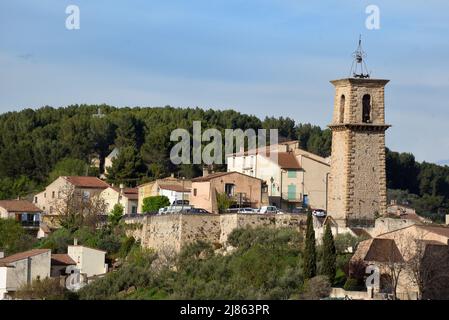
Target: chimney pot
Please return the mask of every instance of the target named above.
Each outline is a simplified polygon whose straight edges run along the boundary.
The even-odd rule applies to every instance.
[[[78,244],[78,239],[76,238],[74,238],[74,246],[77,246]]]

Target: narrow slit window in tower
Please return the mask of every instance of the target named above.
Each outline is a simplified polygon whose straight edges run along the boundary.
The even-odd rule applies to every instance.
[[[369,94],[367,94],[363,96],[363,100],[362,117],[362,122],[365,123],[371,123],[371,98]]]
[[[344,123],[344,118],[345,102],[345,95],[342,95],[340,99],[340,108],[339,121],[340,123]]]

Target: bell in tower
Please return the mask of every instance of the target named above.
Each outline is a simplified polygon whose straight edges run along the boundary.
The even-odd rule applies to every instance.
[[[385,122],[384,87],[390,80],[372,79],[366,68],[365,59],[366,55],[361,48],[361,43],[359,39],[359,46],[354,55],[354,61],[351,70],[352,77],[331,81],[335,88],[333,119],[329,126],[332,132],[331,173],[329,179],[329,201],[328,214],[342,226],[349,226],[368,227],[373,226],[376,217],[386,214],[387,197],[385,159],[385,133],[389,126]]]

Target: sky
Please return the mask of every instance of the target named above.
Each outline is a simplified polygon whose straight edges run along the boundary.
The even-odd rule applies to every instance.
[[[287,116],[298,122],[315,124],[324,127],[331,122],[334,93],[330,80],[347,77],[350,73],[352,58],[360,33],[367,56],[366,61],[373,78],[391,79],[386,89],[386,122],[393,125],[387,132],[386,144],[391,150],[413,153],[418,161],[441,162],[449,160],[449,2],[442,0],[389,1],[385,0],[334,0],[312,1],[287,0],[71,0],[0,0],[0,113],[49,105],[56,107],[82,103],[95,104],[107,103],[116,106],[164,106],[233,109],[262,118],[266,116]],[[80,10],[80,30],[66,29],[67,5],[77,5]],[[368,5],[378,5],[380,16],[380,29],[371,30],[366,28],[365,22],[369,15],[365,11]]]

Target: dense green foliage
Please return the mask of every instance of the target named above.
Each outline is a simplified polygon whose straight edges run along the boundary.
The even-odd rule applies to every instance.
[[[126,236],[125,231],[126,225],[122,224],[113,225],[109,224],[101,227],[101,228],[94,230],[88,227],[82,227],[73,232],[65,228],[61,228],[53,232],[46,238],[40,240],[36,245],[38,248],[47,248],[52,250],[52,253],[67,253],[67,245],[72,245],[75,239],[77,239],[78,244],[106,251],[107,253],[107,258],[112,259],[117,257],[124,256],[134,247],[135,240]]]
[[[12,219],[0,219],[0,251],[4,252],[5,256],[30,249],[32,247],[36,240],[33,236],[27,234],[20,224],[20,223]]]
[[[108,220],[111,225],[114,226],[118,225],[123,215],[124,208],[123,207],[121,204],[118,203],[114,205],[113,210],[109,213]]]
[[[49,175],[48,184],[55,180],[60,176],[82,176],[88,174],[88,165],[84,161],[77,159],[68,158],[64,158],[56,163],[55,166]]]
[[[387,150],[386,164],[389,189],[406,191],[404,192],[389,192],[390,199],[394,199],[401,203],[408,203],[417,209],[418,214],[429,217],[433,220],[440,222],[445,213],[449,213],[449,166],[441,166],[425,162],[421,163],[416,162],[414,156],[408,153],[398,153]]]
[[[224,132],[224,129],[247,129],[276,128],[284,139],[296,139],[300,136],[303,147],[325,156],[329,154],[330,146],[330,132],[311,125],[298,125],[290,118],[266,118],[263,122],[256,117],[229,110],[221,111],[196,109],[164,108],[117,108],[105,105],[74,105],[63,108],[44,107],[36,110],[26,109],[19,112],[10,112],[0,115],[0,198],[12,198],[38,190],[58,174],[94,174],[88,167],[94,158],[98,157],[103,168],[105,158],[115,146],[121,150],[109,173],[108,181],[118,183],[122,182],[131,186],[143,181],[165,176],[174,172],[189,178],[200,174],[202,168],[198,165],[188,166],[175,166],[169,160],[170,149],[176,142],[170,142],[170,133],[177,128],[184,128],[192,132],[192,122],[197,120],[202,122],[202,129],[216,128]],[[104,117],[95,117],[99,107]]]
[[[170,203],[169,199],[165,196],[151,196],[143,199],[142,211],[145,212],[155,212],[159,210],[159,209],[170,205]]]
[[[225,193],[217,193],[216,197],[217,203],[217,205],[219,213],[225,213],[227,209],[231,208],[230,207],[233,203],[232,199]]]
[[[19,288],[15,294],[15,298],[23,300],[61,300],[76,299],[76,295],[71,292],[60,284],[60,279],[56,278],[46,278],[41,280],[37,279],[31,283],[23,286]]]
[[[329,282],[332,284],[334,283],[336,272],[336,249],[330,225],[328,223],[325,228],[325,232],[323,237],[322,260],[322,274],[328,277]]]
[[[315,234],[313,226],[313,220],[312,215],[310,212],[307,217],[306,233],[305,240],[304,259],[303,263],[304,275],[307,280],[316,276],[317,270],[317,258],[315,238]]]
[[[225,255],[216,252],[211,243],[197,242],[187,246],[177,255],[168,256],[137,249],[131,251],[120,269],[78,291],[80,299],[295,299],[328,296],[329,282],[321,277],[313,278],[305,283],[301,265],[301,255],[302,239],[299,233],[292,229],[256,228],[258,229],[236,229],[230,234],[229,243],[235,248],[232,252]]]

